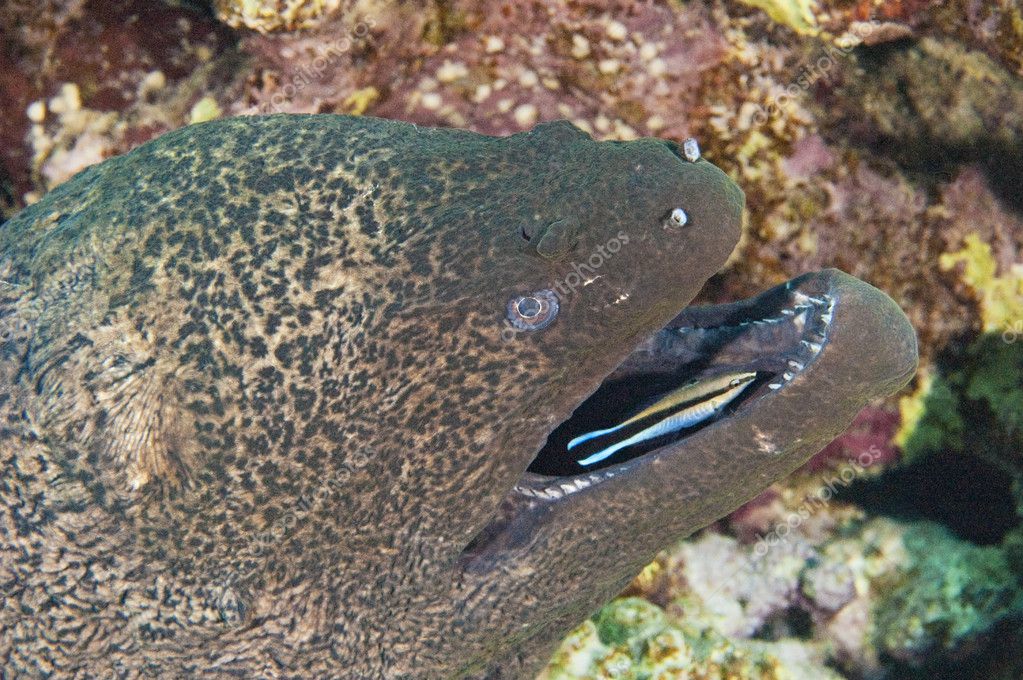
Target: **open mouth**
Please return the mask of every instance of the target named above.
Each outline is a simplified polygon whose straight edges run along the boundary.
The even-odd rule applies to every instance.
[[[828,341],[835,302],[829,277],[807,274],[750,299],[734,303],[686,309],[668,325],[641,344],[566,421],[554,430],[512,493],[529,498],[554,500],[591,486],[665,452],[684,446],[685,440],[703,429],[713,428],[757,402],[785,390],[787,384],[808,370]]]

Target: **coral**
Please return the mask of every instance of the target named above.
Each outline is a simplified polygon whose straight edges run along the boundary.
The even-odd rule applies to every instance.
[[[223,72],[215,76],[210,67],[218,55],[229,51],[233,41],[227,28],[201,13],[145,0],[89,0],[39,3],[16,0],[0,4],[0,106],[4,125],[0,127],[0,163],[5,169],[18,203],[38,195],[75,170],[113,153],[121,153],[161,132],[186,124],[188,108],[207,91],[223,88]],[[64,110],[51,111],[47,105],[52,98],[68,103]]]
[[[872,20],[900,30],[894,33],[891,39],[909,37],[950,37],[972,49],[981,50],[1017,74],[1023,73],[1023,10],[1015,0],[997,0],[989,2],[974,0],[850,0],[818,0],[816,12],[819,23],[827,30],[837,34],[856,24]]]
[[[993,257],[991,246],[983,241],[975,234],[968,234],[963,249],[957,252],[943,254],[937,262],[943,270],[953,269],[958,264],[963,264],[962,279],[978,299],[984,332],[1012,331],[1016,326],[1023,326],[1023,263],[1014,263],[1010,271],[1003,275],[998,275],[998,264]]]
[[[316,26],[325,18],[342,10],[345,4],[342,0],[213,0],[217,16],[220,20],[235,28],[246,28],[265,33],[277,30],[290,30],[310,28]]]
[[[680,138],[693,132],[687,112],[703,110],[708,103],[699,96],[710,71],[723,64],[729,49],[709,11],[698,5],[677,6],[642,3],[492,3],[487,6],[464,2],[451,5],[440,46],[424,51],[421,67],[393,78],[373,111],[378,114],[409,119],[424,124],[460,125],[491,133],[507,133],[527,129],[540,120],[567,118],[601,138],[626,139],[648,133]]]
[[[307,113],[328,112],[365,114],[377,98],[370,93],[400,73],[406,59],[415,61],[425,19],[418,3],[384,3],[358,2],[346,4],[345,10],[324,17],[316,28],[294,32],[250,33],[242,37],[240,47],[249,58],[244,71],[245,86],[223,107],[231,114]]]
[[[731,640],[708,629],[700,630],[675,622],[657,606],[638,598],[622,598],[607,605],[591,620],[586,622],[566,638],[539,680],[568,680],[573,678],[639,680],[708,680],[727,677],[737,680],[838,680],[838,676],[823,664],[820,649],[794,640],[771,644],[745,640]]]
[[[1001,333],[985,334],[947,359],[947,367],[938,367],[923,385],[925,391],[914,397],[906,406],[906,411],[917,412],[899,434],[909,460],[934,452],[953,451],[980,456],[1023,481],[1023,342],[1008,343]]]
[[[999,547],[979,547],[956,538],[941,526],[926,522],[902,522],[847,513],[844,502],[832,501],[826,510],[842,517],[830,532],[817,532],[807,523],[781,518],[770,536],[749,544],[709,530],[665,553],[628,590],[663,606],[663,613],[645,601],[628,598],[612,603],[565,643],[552,665],[562,674],[549,677],[592,677],[590,661],[615,658],[618,668],[641,674],[643,645],[669,625],[679,627],[694,650],[694,639],[721,639],[742,650],[756,638],[762,652],[779,657],[778,646],[795,643],[804,651],[813,650],[820,664],[838,665],[855,676],[878,674],[887,659],[897,658],[915,668],[930,660],[954,658],[1000,624],[1023,615],[1023,585],[1010,568],[1009,552]],[[600,643],[587,645],[589,662],[580,663],[581,638]],[[686,670],[700,678],[696,659]],[[682,646],[675,659],[688,656]]]
[[[963,249],[940,256],[938,265],[945,270],[957,269],[967,290],[977,301],[984,334],[963,348],[951,348],[940,366],[926,370],[915,393],[902,399],[903,424],[895,441],[906,450],[908,460],[917,459],[929,453],[952,450],[980,455],[1023,480],[1023,357],[1023,267],[1015,262],[1001,275],[990,246],[973,233],[965,235]]]
[[[815,35],[817,31],[817,24],[814,12],[815,4],[809,0],[741,0],[746,4],[763,10],[776,22],[787,26],[798,33],[806,35]]]
[[[102,112],[82,107],[79,87],[71,83],[65,83],[57,95],[46,102],[40,101],[33,104],[36,110],[31,116],[36,121],[31,128],[31,137],[34,154],[34,169],[39,173],[40,183],[44,189],[51,189],[86,167],[96,163],[113,154],[114,145],[112,138],[114,129],[118,124],[118,116],[113,112]],[[48,115],[56,119],[52,136],[48,134],[44,123]],[[39,195],[28,195],[27,200],[32,203]]]
[[[951,448],[955,450],[962,450],[965,424],[959,411],[959,400],[952,388],[944,379],[935,380],[934,370],[929,368],[923,370],[919,376],[917,388],[910,394],[900,398],[900,410],[902,417],[902,424],[893,441],[905,451],[907,460],[914,460],[929,452]]]

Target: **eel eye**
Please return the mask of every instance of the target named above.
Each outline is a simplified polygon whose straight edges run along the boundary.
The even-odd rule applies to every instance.
[[[688,222],[688,214],[681,208],[677,207],[671,211],[665,223],[665,227],[671,229],[677,229],[685,226]]]
[[[546,328],[557,316],[559,309],[558,297],[552,290],[542,290],[529,294],[512,298],[507,305],[507,317],[511,324],[518,329],[531,331]]]

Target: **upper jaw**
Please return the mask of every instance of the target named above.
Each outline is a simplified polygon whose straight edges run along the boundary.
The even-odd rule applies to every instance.
[[[906,383],[915,372],[917,356],[915,336],[902,311],[887,296],[865,283],[834,269],[801,276],[746,301],[685,310],[663,330],[641,343],[609,377],[605,385],[618,381],[653,382],[657,379],[702,376],[735,369],[753,370],[762,376],[728,413],[700,428],[643,455],[592,470],[580,469],[557,475],[526,471],[507,495],[495,519],[469,549],[477,551],[511,522],[521,534],[523,520],[512,522],[514,515],[538,516],[537,509],[591,496],[599,500],[620,488],[666,481],[665,472],[689,464],[701,450],[716,452],[703,458],[707,465],[730,465],[746,452],[788,460],[779,466],[779,477],[817,451],[810,448],[837,435],[868,400],[891,393]],[[727,482],[733,496],[742,487],[740,474]],[[737,451],[717,453],[715,442],[725,442]],[[835,406],[814,416],[814,409],[823,401]],[[765,483],[750,479],[750,498]],[[784,422],[800,416],[820,422]]]

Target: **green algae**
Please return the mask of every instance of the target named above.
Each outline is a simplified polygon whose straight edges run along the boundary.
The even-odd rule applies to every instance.
[[[1007,343],[1002,333],[986,333],[943,363],[945,367],[935,368],[922,382],[918,393],[903,400],[902,409],[904,425],[895,442],[903,448],[906,461],[917,460],[926,455],[943,451],[973,453],[990,460],[1013,475],[1023,474],[1023,458],[1020,453],[1023,443],[1023,342]]]
[[[937,649],[952,650],[985,633],[1000,621],[1023,614],[1023,589],[1011,569],[1003,549],[996,547],[981,547],[957,539],[942,527],[927,522],[908,525],[903,537],[908,563],[906,568],[896,573],[892,582],[879,584],[885,595],[876,603],[874,615],[874,640],[878,649],[899,659],[920,660]]]
[[[944,271],[960,267],[961,279],[976,299],[984,333],[964,347],[950,349],[946,358],[925,374],[914,394],[903,398],[900,405],[904,424],[895,439],[911,461],[932,452],[947,451],[963,452],[968,448],[1017,476],[1023,475],[1023,410],[1023,270],[1019,265],[1000,275],[990,246],[974,234],[965,237],[962,250],[942,255],[938,264]]]

